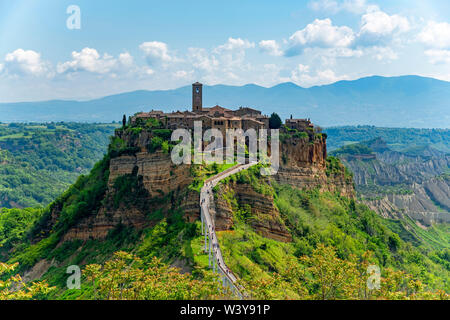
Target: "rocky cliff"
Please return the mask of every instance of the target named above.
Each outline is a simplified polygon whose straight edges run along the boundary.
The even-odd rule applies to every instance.
[[[211,210],[215,221],[217,230],[228,230],[232,228],[236,217],[236,212],[241,210],[241,214],[246,215],[246,222],[250,224],[256,232],[268,238],[280,241],[287,242],[292,240],[290,233],[280,216],[280,214],[273,201],[273,195],[269,193],[265,194],[256,191],[249,183],[230,182],[221,185],[213,200],[215,209]],[[270,179],[266,177],[264,183],[270,183]]]
[[[353,155],[342,154],[338,156],[353,173],[357,190],[369,207],[384,217],[389,218],[402,218],[405,214],[414,220],[418,221],[423,225],[428,226],[435,222],[450,222],[450,178],[446,173],[450,165],[450,156],[444,153],[429,147],[416,148],[402,152],[394,151],[388,148],[387,144],[379,138],[366,142],[361,143],[373,150],[373,158],[367,159],[358,158]]]
[[[123,141],[122,152],[111,152],[112,156],[109,162],[109,175],[106,194],[102,206],[96,215],[84,218],[75,226],[68,230],[64,237],[64,240],[82,239],[81,240],[105,238],[109,231],[119,224],[140,229],[151,225],[152,221],[148,219],[148,215],[159,209],[165,211],[176,206],[195,217],[198,211],[198,195],[187,192],[187,187],[192,181],[189,165],[176,165],[172,163],[169,153],[158,150],[149,153],[148,148],[152,135],[145,130],[137,134],[118,130],[115,136]],[[117,201],[119,194],[121,201]],[[122,185],[125,185],[125,191]]]
[[[147,216],[158,209],[165,210],[175,207],[183,211],[186,219],[192,222],[199,219],[199,193],[187,187],[194,181],[190,165],[173,165],[169,152],[160,150],[150,150],[154,135],[146,130],[118,130],[110,148],[109,175],[105,199],[97,214],[85,217],[65,234],[64,240],[82,239],[103,239],[118,223],[140,229],[151,225],[152,221]],[[325,191],[337,192],[344,196],[353,197],[354,192],[352,184],[345,175],[345,170],[342,165],[332,172],[327,167],[326,137],[321,135],[300,138],[285,134],[281,147],[280,169],[277,175],[261,179],[260,184],[270,184],[273,179],[279,183],[286,183],[301,188],[319,188]],[[216,198],[214,217],[218,231],[232,229],[234,223],[233,210],[247,210],[250,217],[248,221],[256,231],[267,237],[282,241],[291,241],[291,237],[273,201],[273,195],[259,192],[248,183],[231,183],[221,186]],[[230,203],[230,194],[235,201]],[[116,201],[119,194],[121,201]]]
[[[430,226],[434,223],[450,223],[450,212],[449,208],[450,200],[450,179],[436,177],[428,180],[421,184],[416,183],[410,184],[411,191],[407,194],[398,194],[392,193],[383,195],[376,198],[367,198],[364,201],[370,208],[386,218],[392,218],[396,219],[401,218],[406,214],[415,221],[419,221],[423,226]]]
[[[300,188],[319,188],[323,191],[337,192],[343,196],[350,197],[354,197],[354,190],[352,181],[346,176],[345,168],[339,163],[340,169],[333,172],[327,171],[327,160],[326,137],[321,135],[317,136],[313,139],[310,137],[296,137],[291,135],[289,138],[285,138],[280,148],[281,154],[280,167],[278,172],[275,176],[276,181],[282,184],[288,184]]]

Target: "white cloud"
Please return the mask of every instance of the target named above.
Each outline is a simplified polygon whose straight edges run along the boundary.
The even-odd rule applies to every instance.
[[[229,38],[227,42],[214,48],[210,51],[203,48],[189,48],[186,60],[191,66],[194,69],[192,75],[203,81],[211,83],[229,83],[239,81],[244,81],[245,73],[251,71],[251,64],[247,62],[245,58],[247,49],[254,48],[255,44],[245,39],[237,38]]]
[[[148,75],[152,75],[156,72],[154,70],[146,66],[143,68],[143,70],[144,74]]]
[[[5,64],[1,67],[4,69],[10,74],[15,74],[39,76],[46,74],[49,70],[49,67],[47,63],[42,61],[40,53],[30,50],[17,49],[13,52],[7,54],[5,58]]]
[[[213,56],[209,55],[207,51],[205,49],[201,48],[189,48],[188,51],[188,58],[189,60],[196,69],[199,69],[203,71],[211,72],[215,71],[213,70],[218,67],[219,63],[215,56]]]
[[[210,59],[218,61],[218,66],[219,64],[222,72],[229,75],[230,79],[234,79],[237,78],[235,69],[239,69],[243,70],[246,69],[245,62],[246,50],[250,48],[254,48],[255,44],[245,39],[238,38],[236,39],[230,37],[225,44],[219,46],[213,49],[213,57]]]
[[[310,1],[308,4],[310,8],[316,11],[324,11],[333,13],[337,13],[340,9],[339,4],[336,0],[318,0],[316,1]]]
[[[352,57],[358,58],[364,55],[364,52],[360,49],[355,49],[338,47],[337,48],[333,48],[327,49],[326,50],[323,54],[325,56],[335,58],[339,57],[344,58],[354,58]]]
[[[360,48],[361,54],[361,56],[367,56],[377,60],[378,61],[386,62],[390,62],[399,58],[397,52],[395,52],[393,48],[386,46],[373,46],[369,47],[365,47],[361,49]]]
[[[312,23],[308,24],[304,29],[296,31],[289,39],[291,46],[286,53],[287,56],[292,56],[300,54],[305,47],[333,48],[336,47],[350,47],[356,38],[352,29],[346,26],[338,27],[340,26],[333,26],[331,20],[327,18],[323,20],[317,19]]]
[[[310,67],[302,64],[299,64],[297,67],[297,71],[301,73],[308,73],[310,69]]]
[[[0,74],[2,72],[4,68],[4,64],[1,64],[0,62]]]
[[[378,9],[378,7],[374,6],[369,8],[367,13],[362,16],[361,21],[361,27],[358,36],[358,44],[370,45],[377,44],[381,42],[389,42],[393,36],[406,32],[410,30],[410,24],[407,18],[396,14],[390,15]]]
[[[247,39],[235,38],[230,37],[226,43],[217,47],[214,51],[217,53],[218,52],[227,51],[231,51],[236,50],[241,51],[246,49],[255,47],[254,43],[248,41]]]
[[[337,76],[333,70],[329,69],[316,71],[315,73],[310,73],[310,67],[300,64],[293,70],[292,69],[290,80],[294,82],[303,87],[309,87],[317,85],[321,85],[333,83],[337,81],[343,80],[347,80],[348,76],[345,75]]]
[[[119,62],[124,66],[129,67],[133,66],[134,62],[134,60],[132,56],[127,52],[119,54]]]
[[[261,40],[258,45],[261,51],[273,56],[279,56],[283,55],[283,51],[279,49],[281,48],[275,40]]]
[[[166,63],[171,62],[175,60],[169,53],[168,47],[166,43],[162,42],[154,41],[146,42],[142,43],[139,47],[144,53],[147,61],[149,65],[153,65],[161,62]]]
[[[418,40],[423,43],[429,47],[443,49],[450,48],[450,24],[445,22],[439,23],[432,21],[427,24],[423,31],[418,34]]]
[[[443,63],[450,64],[450,50],[444,50],[433,49],[429,50],[425,50],[425,55],[428,56],[429,60],[432,64],[441,64]]]
[[[192,77],[193,73],[193,71],[192,71],[179,70],[174,73],[174,77],[178,79],[188,79]]]
[[[132,63],[132,57],[128,53],[124,53],[119,56],[119,61],[106,53],[101,57],[96,49],[85,47],[80,52],[72,51],[72,60],[57,65],[57,72],[59,73],[83,71],[100,74],[106,74],[119,68],[122,63],[124,67],[125,66],[130,66],[130,63]]]
[[[352,13],[359,14],[364,13],[367,9],[368,5],[366,0],[345,0],[341,1],[333,0],[316,0],[309,2],[309,7],[316,11],[322,11],[329,12],[335,14],[341,11],[347,11]]]

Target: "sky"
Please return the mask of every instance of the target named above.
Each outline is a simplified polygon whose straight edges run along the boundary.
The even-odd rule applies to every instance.
[[[450,1],[441,0],[376,1],[364,0],[321,0],[273,1],[261,0],[193,1],[43,0],[0,0],[0,102],[9,102],[66,99],[86,100],[112,94],[136,90],[161,90],[177,88],[198,81],[210,85],[220,84],[241,85],[251,83],[268,87],[287,81],[305,87],[328,84],[341,80],[351,80],[374,75],[388,76],[419,75],[450,81]]]

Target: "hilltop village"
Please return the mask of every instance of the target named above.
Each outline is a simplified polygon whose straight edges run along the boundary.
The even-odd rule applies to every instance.
[[[228,129],[269,129],[271,118],[252,108],[243,107],[233,110],[217,106],[210,108],[203,107],[202,94],[203,85],[197,82],[192,85],[192,111],[166,113],[159,111],[142,112],[134,115],[122,127],[117,129],[109,147],[108,170],[106,199],[97,216],[85,217],[65,234],[65,240],[103,239],[119,223],[142,230],[149,223],[146,215],[150,209],[166,212],[174,206],[182,211],[186,221],[193,222],[200,219],[200,199],[199,186],[209,169],[198,167],[194,164],[175,164],[171,159],[171,150],[176,142],[171,141],[171,135],[174,129],[193,129],[195,121],[202,121],[202,130],[217,128],[223,133]],[[331,168],[327,167],[326,135],[319,132],[308,119],[291,119],[286,120],[280,127],[280,146],[279,170],[270,178],[280,184],[286,184],[300,188],[318,188],[324,191],[337,192],[344,196],[353,197],[354,192],[351,178],[340,163],[335,163]],[[271,195],[262,193],[247,183],[236,183],[228,186],[240,205],[249,205],[253,214],[259,217],[251,226],[258,232],[266,237],[285,242],[293,240],[284,223],[280,222],[280,215]],[[225,189],[219,192],[213,219],[217,230],[229,230],[234,224],[231,204],[224,198]],[[135,190],[129,194],[126,207],[115,200],[118,186],[128,180],[134,179]],[[259,186],[270,185],[269,178],[260,177],[258,181]],[[129,193],[126,187],[122,196]]]
[[[261,114],[261,111],[247,107],[241,107],[236,110],[231,110],[217,105],[213,107],[203,107],[203,85],[198,82],[192,84],[192,111],[179,111],[168,113],[157,110],[153,110],[149,112],[142,112],[135,115],[131,118],[131,123],[133,124],[141,120],[156,119],[160,121],[166,129],[194,129],[194,121],[202,121],[202,125],[205,130],[214,128],[220,130],[224,135],[227,129],[242,129],[245,131],[249,129],[269,129],[269,116]],[[305,129],[314,127],[309,119],[291,119],[284,121],[287,128],[305,131]]]

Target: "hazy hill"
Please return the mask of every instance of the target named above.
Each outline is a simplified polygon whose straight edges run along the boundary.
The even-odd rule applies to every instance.
[[[217,104],[227,107],[250,106],[259,109],[268,114],[276,110],[285,119],[292,113],[295,117],[304,117],[311,118],[313,122],[323,126],[352,125],[361,125],[365,124],[378,126],[428,128],[450,128],[450,82],[416,76],[386,77],[375,76],[352,81],[341,81],[333,84],[305,89],[292,83],[284,83],[268,88],[251,84],[243,86],[228,86],[224,85],[204,86],[204,106],[211,106]],[[69,121],[108,122],[121,119],[124,112],[128,115],[140,111],[159,109],[167,111],[189,109],[191,102],[191,86],[186,86],[177,89],[164,91],[138,91],[123,93],[89,101],[54,101],[0,104],[0,121],[6,122],[19,121]]]

